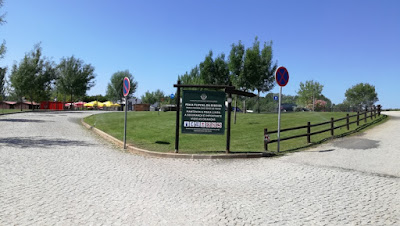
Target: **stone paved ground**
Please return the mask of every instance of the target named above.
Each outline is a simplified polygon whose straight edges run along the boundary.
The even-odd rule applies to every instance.
[[[396,139],[380,141],[379,146],[392,149],[367,149],[365,153],[355,149],[348,149],[351,163],[341,163],[342,149],[321,147],[323,152],[313,150],[275,159],[192,160],[151,158],[128,154],[106,143],[78,124],[79,119],[89,113],[30,113],[0,116],[0,225],[400,225],[400,179],[397,168],[390,170],[383,163],[400,150]],[[374,129],[361,138],[374,139],[387,128],[392,135],[399,137],[399,119],[395,119]],[[363,157],[374,167],[364,170]]]

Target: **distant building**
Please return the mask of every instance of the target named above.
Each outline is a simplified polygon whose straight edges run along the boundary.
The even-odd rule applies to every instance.
[[[135,110],[133,111],[150,111],[150,104],[135,104],[133,109]]]
[[[31,102],[33,103],[26,101],[22,102],[17,102],[15,106],[15,109],[39,109],[40,106],[41,105],[35,102]]]
[[[128,111],[133,111],[135,110],[134,105],[139,104],[143,103],[142,102],[142,100],[137,98],[130,98],[132,99],[128,99]]]
[[[1,101],[0,104],[0,109],[15,109],[15,106],[17,102],[9,101]]]
[[[40,104],[39,104],[35,102],[32,103],[27,101],[21,102],[6,101],[2,101],[1,103],[0,101],[0,109],[39,109]]]

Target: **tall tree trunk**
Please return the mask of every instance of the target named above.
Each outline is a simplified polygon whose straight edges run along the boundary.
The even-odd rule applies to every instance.
[[[261,91],[257,90],[257,111],[259,115],[260,111],[260,105],[259,101],[260,97],[260,92]]]
[[[73,98],[73,94],[71,91],[70,105],[70,110],[74,109],[73,108],[73,104],[71,103],[73,103],[72,98]]]
[[[243,112],[245,115],[247,111],[246,108],[246,98],[245,96],[243,103]]]
[[[31,103],[32,111],[34,111],[33,100],[33,95],[30,95]]]
[[[315,102],[314,91],[313,93],[312,102],[313,109],[312,109],[314,113],[315,111]]]

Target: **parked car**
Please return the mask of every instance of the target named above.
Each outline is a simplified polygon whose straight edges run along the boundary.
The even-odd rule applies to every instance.
[[[161,106],[161,111],[165,112],[168,111],[176,111],[177,109],[176,110],[176,105],[170,104],[166,105]]]

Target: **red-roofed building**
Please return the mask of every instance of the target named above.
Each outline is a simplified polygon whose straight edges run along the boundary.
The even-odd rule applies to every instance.
[[[0,109],[14,109],[17,102],[9,101],[1,101],[0,104]]]
[[[16,103],[14,108],[17,109],[39,109],[40,104],[39,104],[35,102],[32,103],[28,101],[24,101],[26,102],[18,102]]]

